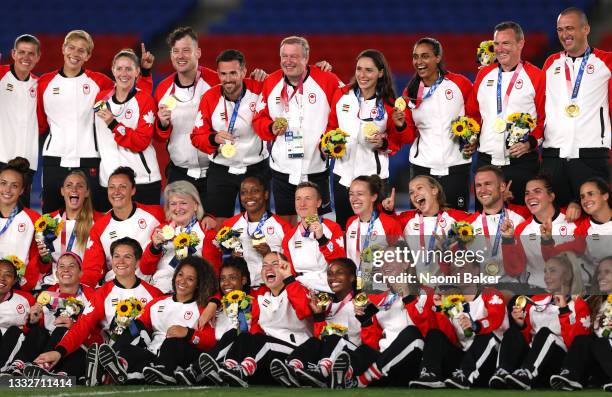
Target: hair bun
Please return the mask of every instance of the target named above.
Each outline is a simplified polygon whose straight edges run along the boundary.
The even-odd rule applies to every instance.
[[[25,158],[21,157],[16,157],[12,159],[7,163],[7,168],[9,168],[18,172],[22,173],[26,173],[30,170],[30,165],[29,161]]]

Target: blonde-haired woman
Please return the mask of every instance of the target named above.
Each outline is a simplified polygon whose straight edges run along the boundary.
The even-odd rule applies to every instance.
[[[151,241],[144,251],[140,264],[141,272],[146,275],[152,275],[151,284],[158,288],[163,292],[172,292],[172,277],[177,264],[183,256],[200,256],[208,260],[217,273],[221,263],[220,250],[212,244],[216,233],[212,230],[204,230],[199,222],[204,216],[204,210],[197,189],[188,181],[176,181],[166,186],[164,193],[164,206],[166,218],[166,222],[155,229],[151,237]],[[187,243],[184,249],[177,249],[180,238],[184,234],[197,237],[191,244]]]
[[[63,209],[59,209],[49,214],[54,218],[64,223],[61,233],[53,242],[54,252],[50,253],[44,243],[37,241],[38,248],[41,258],[50,254],[53,259],[50,269],[40,269],[44,271],[48,270],[41,280],[41,285],[52,285],[57,284],[56,267],[60,256],[67,252],[73,252],[80,257],[84,256],[91,228],[101,214],[93,209],[92,198],[92,192],[90,191],[89,180],[82,170],[71,170],[64,180],[60,191],[64,201]]]

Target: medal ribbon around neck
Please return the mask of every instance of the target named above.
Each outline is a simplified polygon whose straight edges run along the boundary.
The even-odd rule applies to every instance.
[[[581,83],[582,78],[585,70],[588,59],[591,54],[591,48],[587,46],[587,49],[583,56],[579,70],[576,76],[576,78],[573,88],[571,81],[571,73],[566,61],[566,56],[563,52],[561,57],[563,61],[565,69],[565,75],[568,94],[570,103],[572,104],[576,102]]]
[[[503,224],[506,214],[506,210],[503,206],[498,224],[495,238],[491,253],[491,257],[493,258],[497,255],[499,244],[501,240],[501,225]],[[487,216],[483,209],[483,213],[481,214],[482,219],[483,230],[487,243],[490,249],[490,236],[488,227]]]
[[[439,212],[437,216],[435,225],[429,240],[428,247],[428,251],[432,252],[435,242],[436,234],[439,223],[442,218],[443,213]],[[421,248],[425,248],[424,227],[424,219],[423,214],[419,212],[420,244]],[[426,266],[430,264],[429,255],[425,255]]]
[[[498,74],[496,94],[497,102],[497,116],[503,118],[504,109],[506,109],[508,104],[510,95],[512,91],[519,74],[523,69],[523,63],[522,61],[518,63],[512,76],[503,98],[503,105],[502,102],[501,90],[502,82],[502,75],[503,71],[501,65],[499,65],[498,70]]]
[[[425,86],[423,81],[421,80],[419,84],[416,101],[415,104],[415,108],[418,108],[422,102],[431,97],[443,81],[445,76],[440,75],[436,81],[432,85],[427,93],[423,96]]]
[[[385,115],[385,110],[382,98],[376,97],[376,104],[377,114],[375,118],[369,117],[364,119],[360,117],[361,109],[361,92],[358,86],[354,91],[358,101],[358,105],[357,114],[358,119],[362,121],[379,121],[383,119]],[[366,101],[364,97],[364,103]]]
[[[303,84],[306,77],[306,69],[302,75],[299,83],[290,96],[288,94],[288,85],[286,79],[283,80],[283,87],[281,91],[281,102],[283,106],[285,113],[289,113],[289,103],[293,98],[299,90],[300,95],[303,95]]]

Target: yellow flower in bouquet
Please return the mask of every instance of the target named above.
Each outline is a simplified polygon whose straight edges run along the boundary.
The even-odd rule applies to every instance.
[[[176,236],[173,241],[173,244],[176,249],[180,249],[185,247],[189,245],[190,239],[190,238],[189,234],[183,232]]]
[[[465,296],[458,294],[454,294],[446,296],[443,299],[443,306],[446,307],[450,307],[454,306],[458,304],[462,304],[465,300]]]
[[[476,52],[478,62],[480,65],[485,66],[489,65],[495,62],[496,58],[494,48],[494,43],[491,39],[486,41],[482,41],[479,45],[477,49],[477,54]]]
[[[245,292],[240,290],[235,290],[231,291],[222,298],[222,300],[225,304],[225,302],[232,304],[230,303],[240,303],[245,297]]]
[[[25,264],[18,256],[14,255],[8,255],[10,256],[5,256],[3,259],[8,261],[11,262],[15,269],[19,277],[23,277],[25,273],[25,268],[26,268]]]
[[[38,232],[42,232],[46,229],[48,225],[48,221],[47,217],[43,216],[41,216],[35,223],[35,230]]]
[[[480,125],[474,119],[470,118],[468,118],[467,121],[468,128],[475,133],[480,133]]]
[[[117,316],[125,317],[129,317],[133,309],[132,303],[128,300],[122,300],[117,304],[116,308],[116,312]]]
[[[231,231],[231,228],[227,226],[224,226],[218,231],[215,238],[219,241],[222,241],[227,234]]]
[[[335,158],[339,158],[343,157],[346,152],[346,138],[350,135],[339,129],[327,131],[321,138],[321,150],[326,154]]]
[[[468,127],[466,123],[462,120],[458,120],[458,121],[452,123],[451,127],[452,129],[453,134],[458,137],[464,137],[465,135],[468,131]]]
[[[612,304],[612,294],[609,294],[607,298],[607,302],[611,304]]]
[[[522,113],[518,112],[515,112],[508,116],[507,118],[510,123],[512,123],[521,118]]]

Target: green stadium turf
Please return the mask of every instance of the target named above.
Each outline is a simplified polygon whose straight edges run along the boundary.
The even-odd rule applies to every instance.
[[[560,395],[577,397],[610,396],[610,394],[597,389],[575,392],[560,392],[551,390],[515,391],[476,389],[466,391],[445,389],[439,390],[413,390],[405,388],[376,388],[344,390],[335,391],[320,389],[289,389],[278,387],[261,387],[255,386],[248,389],[205,387],[179,387],[125,386],[121,387],[111,386],[101,386],[92,388],[80,387],[61,389],[42,388],[34,389],[20,389],[0,388],[0,396],[5,397],[21,396],[36,397],[65,397],[130,396],[154,395],[156,397],[177,397],[188,396],[211,397],[279,397],[321,397],[336,394],[340,396],[373,397],[482,397],[532,396],[537,397],[544,395],[551,397]]]

